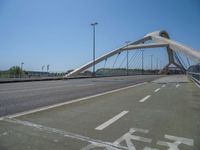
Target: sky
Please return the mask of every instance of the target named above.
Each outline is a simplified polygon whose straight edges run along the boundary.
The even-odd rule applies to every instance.
[[[96,27],[96,56],[99,56],[120,46],[124,45],[125,41],[133,41],[141,38],[148,33],[159,30],[166,30],[169,34],[171,39],[177,41],[195,49],[200,50],[200,0],[145,0],[0,0],[0,70],[5,70],[15,65],[20,65],[24,61],[24,70],[30,70],[41,71],[42,66],[50,64],[50,71],[55,72],[59,72],[66,71],[70,69],[74,69],[86,63],[92,59],[92,28],[90,24],[94,22],[100,23]],[[145,55],[145,64],[149,65],[150,58],[148,52]],[[166,56],[163,52],[159,54],[159,60],[166,60]],[[152,51],[152,55],[156,55],[156,51]]]

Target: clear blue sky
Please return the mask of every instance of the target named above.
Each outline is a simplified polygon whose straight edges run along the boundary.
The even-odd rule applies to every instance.
[[[65,71],[69,69],[75,68],[92,59],[92,29],[89,23],[96,21],[100,24],[97,27],[96,44],[97,56],[124,44],[124,41],[137,39],[152,31],[166,29],[169,33],[171,38],[184,44],[200,50],[200,0],[0,0],[0,50],[1,54],[0,61],[0,70],[7,69],[14,65],[19,65],[23,61],[25,70],[41,70],[42,65],[50,64],[50,71]]]

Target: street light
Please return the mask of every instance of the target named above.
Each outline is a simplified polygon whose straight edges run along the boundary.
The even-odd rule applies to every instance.
[[[153,69],[153,55],[149,55],[151,56],[151,72]]]
[[[128,53],[129,55],[128,50],[128,44],[131,42],[129,41],[124,42],[126,43],[127,53],[127,70],[126,68],[127,72],[126,70],[127,76],[128,76],[129,71],[128,73],[129,67],[129,63],[128,65],[129,61],[128,63],[129,59],[129,57]]]
[[[23,68],[24,62],[21,62],[21,70],[23,70]]]
[[[21,73],[20,74],[22,75],[20,75],[22,79],[23,68],[24,62],[21,62]]]
[[[99,24],[96,22],[94,23],[91,24],[91,25],[93,28],[93,76],[95,77],[96,76],[95,73],[95,26]]]
[[[49,70],[50,65],[47,65],[47,73]]]

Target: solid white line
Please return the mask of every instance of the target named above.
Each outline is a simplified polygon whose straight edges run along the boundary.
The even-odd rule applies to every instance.
[[[162,88],[166,87],[165,83],[164,85],[163,83]]]
[[[143,85],[147,83],[148,82],[144,82],[142,83],[136,84],[134,85],[121,88],[114,90],[113,90],[106,92],[90,96],[77,99],[72,100],[65,102],[52,105],[39,108],[27,111],[26,111],[19,113],[14,114],[6,116],[0,117],[0,119],[1,121],[4,117],[13,118],[25,115],[34,113],[50,109],[58,107],[65,105],[66,105],[82,101],[90,99],[101,96],[109,94],[116,92],[117,92],[128,89]]]
[[[110,125],[122,117],[129,112],[127,111],[122,111],[122,112],[110,119],[104,123],[94,129],[98,130],[102,130]]]
[[[154,90],[155,93],[159,91],[160,89],[161,88],[156,88],[158,89]]]
[[[70,132],[68,132],[64,130],[50,127],[38,124],[32,123],[33,122],[24,121],[12,118],[13,119],[9,118],[4,118],[4,120],[2,120],[7,122],[21,125],[33,128],[41,132],[45,132],[47,133],[60,135],[60,136],[77,140],[84,141],[89,143],[93,143],[98,144],[104,147],[107,147],[111,149],[127,149],[122,146],[118,145],[114,145],[113,143],[103,141],[96,139],[92,139],[92,138],[77,134]]]
[[[140,100],[139,102],[143,102],[147,100],[147,99],[151,97],[151,95],[147,95],[147,96]]]
[[[176,88],[178,88],[180,85],[181,84],[176,84]]]

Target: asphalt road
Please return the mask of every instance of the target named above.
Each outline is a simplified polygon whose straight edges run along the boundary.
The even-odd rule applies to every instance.
[[[136,150],[200,150],[200,88],[190,81],[184,76],[168,76],[145,84],[137,84],[137,85],[90,98],[77,102],[45,110],[27,114],[23,114],[16,116],[10,116],[10,118],[1,118],[0,125],[0,149],[3,150],[53,150]]]
[[[82,79],[66,80],[50,81],[32,82],[12,83],[4,84],[0,84],[0,116],[3,116],[21,112],[37,108],[67,101],[78,98],[96,94],[115,89],[142,82],[147,81],[151,81],[156,78],[161,77],[156,75],[146,75],[142,76],[140,75],[138,76],[134,76],[112,77],[102,78]]]

